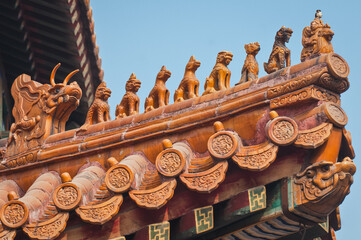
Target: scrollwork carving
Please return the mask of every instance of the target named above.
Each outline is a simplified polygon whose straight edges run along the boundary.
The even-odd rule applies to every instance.
[[[347,79],[337,79],[330,74],[326,72],[320,76],[319,81],[318,81],[320,85],[327,89],[329,89],[338,93],[342,93],[346,91],[349,87],[349,83]]]
[[[132,172],[127,166],[121,164],[111,167],[107,172],[105,178],[105,182],[108,189],[116,193],[121,193],[127,191],[130,187],[132,183],[134,178],[134,174]]]
[[[152,189],[146,190],[133,190],[129,192],[129,196],[136,202],[138,206],[150,209],[158,209],[165,205],[173,196],[177,181],[174,179],[171,180],[163,183],[157,187]]]
[[[35,239],[54,239],[59,236],[64,229],[65,229],[67,221],[69,217],[69,213],[61,212],[63,213],[59,213],[54,217],[44,222],[42,222],[35,224],[29,224],[24,226],[23,229],[29,236],[30,238]]]
[[[211,156],[217,159],[222,160],[227,159],[233,156],[236,152],[238,146],[238,142],[236,138],[233,134],[232,132],[225,131],[221,131],[214,134],[209,138],[208,143],[208,150]]]
[[[302,147],[308,149],[312,149],[316,148],[320,146],[327,140],[331,133],[332,125],[333,124],[328,123],[324,123],[319,126],[316,127],[309,130],[299,131],[299,134],[294,144],[295,146]]]
[[[264,170],[275,160],[277,156],[278,146],[268,142],[262,144],[254,146],[245,147],[241,147],[239,152],[231,158],[238,164],[240,168],[253,171],[260,171]]]
[[[184,173],[180,175],[180,178],[183,183],[191,190],[197,191],[200,192],[208,193],[216,189],[219,185],[219,184],[223,182],[225,178],[225,174],[227,170],[228,166],[228,162],[226,161],[222,161],[217,164],[211,168],[203,172],[195,173]]]
[[[23,202],[17,200],[13,200],[13,201],[8,202],[1,208],[0,215],[1,222],[6,226],[10,228],[17,228],[22,226],[28,220],[29,212],[28,208],[26,206]]]
[[[123,201],[123,199],[122,195],[117,195],[115,196],[114,196],[110,199],[102,203],[98,204],[81,206],[76,209],[77,214],[85,221],[90,223],[97,224],[103,224],[108,221],[114,216],[118,213],[120,207]]]
[[[77,207],[81,200],[82,195],[80,190],[79,189],[75,184],[71,183],[64,183],[57,187],[54,192],[53,197],[54,204],[60,209],[65,211],[69,211],[72,210]]]
[[[156,167],[159,172],[160,173],[165,176],[170,177],[174,177],[179,175],[182,171],[185,165],[185,160],[182,155],[181,152],[175,149],[166,149],[159,154],[156,159]]]
[[[317,81],[317,80],[321,74],[325,71],[321,70],[323,71],[319,71],[315,72],[303,77],[299,77],[289,81],[276,86],[272,87],[268,90],[267,91],[267,96],[269,99],[288,93],[293,91],[307,86]]]
[[[298,127],[296,122],[292,119],[288,117],[277,117],[268,123],[266,127],[266,132],[269,139],[274,143],[281,146],[284,146],[292,144],[296,139],[298,134]]]
[[[346,114],[339,105],[331,103],[326,103],[324,106],[324,110],[327,116],[332,123],[337,126],[342,128],[343,127],[347,124],[348,120],[348,119]]]
[[[271,100],[270,103],[270,109],[274,109],[299,103],[312,99],[320,100],[324,101],[328,101],[332,102],[337,103],[339,99],[338,95],[326,90],[319,87],[313,86],[311,86],[292,93],[288,94],[282,96]]]

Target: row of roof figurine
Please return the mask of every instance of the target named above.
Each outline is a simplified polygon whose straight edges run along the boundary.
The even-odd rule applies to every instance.
[[[328,53],[333,52],[331,41],[334,34],[329,25],[323,23],[321,10],[317,10],[315,14],[315,18],[311,23],[310,27],[305,27],[303,31],[302,41],[303,49],[301,53],[301,62],[317,56],[323,53]],[[267,63],[264,63],[264,69],[269,74],[286,67],[290,66],[290,51],[285,45],[289,40],[293,32],[290,28],[282,26],[276,34],[273,48]],[[204,86],[204,95],[217,91],[226,89],[230,87],[230,80],[231,72],[226,66],[232,61],[233,53],[226,51],[220,51],[217,56],[217,61]],[[199,96],[199,80],[195,77],[195,72],[201,63],[192,56],[186,66],[184,76],[179,86],[174,95],[174,102],[178,102]],[[109,113],[109,107],[106,100],[110,97],[111,90],[106,87],[106,83],[102,82],[97,89],[95,99],[88,113],[86,122],[81,129],[85,130],[88,126],[96,123],[110,120]],[[116,108],[116,119],[121,118],[139,113],[139,98],[136,94],[142,84],[136,77],[133,72],[126,84],[126,92],[121,102]],[[146,99],[145,104],[145,112],[167,105],[169,102],[169,90],[166,88],[165,83],[172,73],[163,66],[157,76],[155,85]],[[257,42],[244,45],[247,55],[241,73],[241,79],[236,85],[244,83],[258,78],[259,68],[258,64],[255,58],[260,49],[260,44]],[[104,114],[98,114],[100,110]],[[103,107],[106,102],[107,107]]]

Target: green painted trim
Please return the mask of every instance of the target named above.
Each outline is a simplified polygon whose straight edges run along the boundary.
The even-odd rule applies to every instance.
[[[153,224],[149,225],[149,240],[161,240],[159,239],[166,240],[170,240],[170,223],[167,221],[164,222],[155,224]]]
[[[194,209],[195,220],[196,224],[196,232],[197,234],[205,232],[209,230],[213,229],[214,225],[213,212],[213,206],[211,205],[212,206],[201,207],[203,208]]]

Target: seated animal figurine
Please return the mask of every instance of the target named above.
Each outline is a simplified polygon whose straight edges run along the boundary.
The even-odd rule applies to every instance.
[[[181,102],[181,101],[199,96],[199,81],[196,77],[195,75],[195,71],[197,70],[201,63],[194,58],[194,56],[191,56],[186,66],[184,76],[178,88],[175,92],[174,97],[174,102]]]
[[[289,42],[289,40],[293,32],[290,28],[286,28],[285,26],[282,26],[278,32],[276,33],[275,40],[272,51],[269,58],[268,63],[264,63],[264,67],[265,71],[269,74],[279,70],[286,67],[290,66],[291,62],[290,57],[291,52],[285,45],[286,42]]]
[[[205,85],[204,84],[205,92],[202,94],[204,95],[217,91],[226,89],[230,87],[230,82],[231,72],[227,67],[227,66],[232,60],[233,56],[232,52],[222,51],[218,53],[216,63],[210,75],[206,80]]]
[[[103,122],[111,120],[110,119],[109,108],[108,99],[111,95],[111,90],[106,87],[106,82],[102,82],[98,87],[95,94],[95,99],[92,104],[87,114],[85,124],[77,131],[86,131],[88,127],[89,126],[94,124]]]
[[[323,53],[329,53],[333,52],[333,47],[331,43],[334,33],[330,28],[329,24],[324,24],[322,20],[322,14],[321,10],[317,10],[315,14],[315,19],[311,23],[310,27],[305,27],[303,31],[302,42],[303,48],[301,54],[301,61],[304,61],[313,57],[318,56]]]
[[[145,105],[145,112],[151,111],[151,110],[168,105],[169,99],[169,90],[166,88],[165,83],[170,77],[172,73],[168,70],[167,70],[165,66],[163,66],[160,71],[157,75],[155,85],[149,94],[150,95],[146,98]]]
[[[135,74],[133,72],[126,84],[126,92],[123,97],[121,103],[116,106],[116,110],[115,114],[117,119],[122,118],[128,116],[134,115],[139,113],[139,98],[136,94],[139,89],[141,85],[141,82],[137,79]]]
[[[254,80],[258,78],[259,68],[258,64],[255,57],[258,53],[260,50],[260,45],[257,41],[256,43],[251,43],[244,45],[247,54],[241,73],[241,77],[240,82],[236,84],[236,85],[249,81]]]

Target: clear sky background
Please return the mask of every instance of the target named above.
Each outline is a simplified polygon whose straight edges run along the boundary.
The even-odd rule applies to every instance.
[[[360,97],[361,89],[361,49],[361,1],[290,1],[239,1],[233,0],[213,1],[209,0],[147,1],[91,0],[95,25],[95,29],[105,74],[104,80],[113,92],[109,102],[111,106],[111,115],[113,120],[116,105],[120,102],[125,92],[125,84],[132,72],[143,82],[138,94],[141,98],[140,112],[144,112],[144,101],[155,82],[155,78],[163,64],[173,74],[166,84],[171,93],[170,103],[173,103],[173,94],[183,77],[185,65],[193,54],[202,64],[195,74],[200,81],[200,94],[202,94],[204,83],[215,63],[217,52],[224,50],[230,51],[235,55],[228,68],[232,71],[231,87],[240,80],[241,70],[245,57],[244,44],[258,41],[262,49],[256,57],[260,66],[259,78],[264,76],[263,62],[267,61],[272,48],[275,34],[282,25],[290,28],[294,31],[287,48],[291,49],[291,65],[299,64],[302,47],[301,41],[303,28],[310,25],[316,9],[322,9],[324,23],[328,23],[335,34],[332,42],[335,52],[342,56],[348,63],[350,67],[350,89],[342,95],[342,107],[348,115],[349,122],[345,128],[351,132],[356,156],[355,161],[358,168],[350,193],[341,206],[341,213],[342,229],[337,232],[337,239],[360,239],[361,195],[361,167],[357,157],[360,151],[361,131]]]

